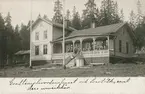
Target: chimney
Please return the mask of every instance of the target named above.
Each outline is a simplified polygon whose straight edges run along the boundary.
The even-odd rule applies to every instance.
[[[95,21],[92,21],[91,26],[91,28],[95,28]]]

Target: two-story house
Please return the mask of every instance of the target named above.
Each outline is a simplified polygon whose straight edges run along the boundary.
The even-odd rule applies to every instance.
[[[113,63],[115,60],[128,58],[132,57],[134,54],[135,49],[134,44],[136,38],[135,37],[134,33],[127,23],[117,23],[119,24],[114,24],[105,26],[97,27],[96,28],[94,24],[92,24],[92,28],[81,30],[76,30],[70,27],[66,26],[65,31],[65,36],[66,34],[65,41],[65,59],[73,53],[75,48],[79,48],[81,51],[87,63]],[[58,24],[53,22],[46,18],[37,17],[39,18],[34,22],[32,27],[33,29],[31,33],[31,45],[32,43],[31,52],[31,60],[34,61],[44,61],[62,63],[63,56],[62,51],[62,42],[63,28],[61,24]]]
[[[52,60],[53,52],[53,44],[51,42],[61,37],[62,37],[63,32],[62,30],[63,26],[61,24],[55,23],[51,21],[46,17],[41,18],[40,15],[35,22],[34,22],[32,27],[33,29],[33,31],[31,33],[31,59],[32,63],[34,61],[48,61],[48,62]],[[66,33],[66,35],[70,33],[75,30],[76,29],[74,29],[70,27],[66,27],[65,31]],[[58,49],[63,49],[61,48],[60,48]],[[57,52],[57,49],[56,50]]]

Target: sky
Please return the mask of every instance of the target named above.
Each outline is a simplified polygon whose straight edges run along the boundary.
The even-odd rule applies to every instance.
[[[0,14],[1,12],[4,18],[6,16],[9,11],[12,17],[12,25],[15,26],[17,24],[21,25],[20,24],[22,23],[27,24],[29,19],[31,18],[31,4],[32,4],[32,19],[35,21],[39,14],[42,16],[45,14],[47,15],[50,20],[51,20],[54,14],[53,10],[54,8],[54,2],[57,0],[32,0],[32,3],[31,3],[31,0],[0,0]],[[118,2],[119,9],[121,9],[123,8],[125,19],[126,20],[128,20],[131,9],[132,10],[136,12],[137,10],[137,4],[136,6],[137,0],[113,0]],[[84,4],[89,0],[65,0],[65,7],[66,11],[68,8],[72,13],[73,6],[76,6],[76,10],[81,14],[83,9],[85,9],[85,8]],[[145,13],[145,0],[140,0],[140,1],[142,5],[142,11],[144,15]],[[103,0],[95,0],[97,7],[100,7],[101,1]],[[60,0],[62,1],[64,0]]]

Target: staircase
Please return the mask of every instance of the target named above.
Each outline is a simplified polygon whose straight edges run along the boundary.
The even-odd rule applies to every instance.
[[[70,56],[65,59],[65,66],[67,67],[71,67],[75,66],[75,59],[76,55],[74,56]]]
[[[66,66],[67,67],[74,67],[75,65],[75,58],[71,60]]]

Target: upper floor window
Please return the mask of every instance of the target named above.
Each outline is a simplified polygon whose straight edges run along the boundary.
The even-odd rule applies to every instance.
[[[119,40],[119,52],[122,52],[122,42],[123,41]]]
[[[39,55],[39,46],[35,46],[35,55]]]
[[[45,30],[44,33],[44,39],[47,39],[47,30]]]
[[[47,45],[43,45],[43,54],[47,54]]]
[[[128,55],[129,51],[129,45],[127,41],[126,43],[126,52]]]
[[[39,32],[36,32],[35,35],[35,40],[39,40]]]

